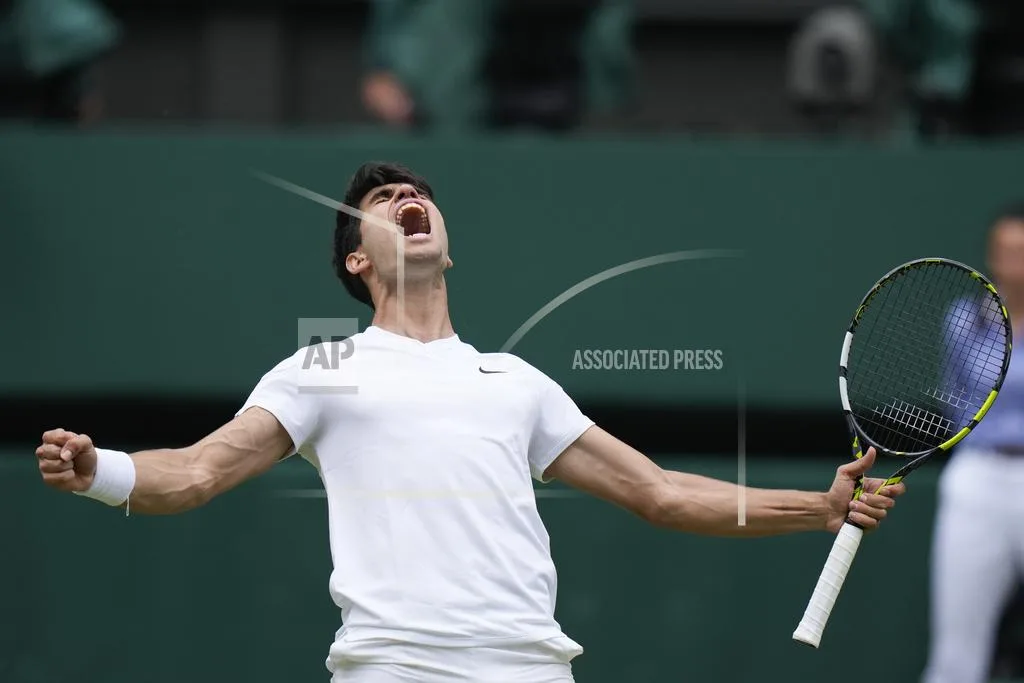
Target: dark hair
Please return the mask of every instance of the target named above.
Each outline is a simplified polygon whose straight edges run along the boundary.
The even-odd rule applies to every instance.
[[[1018,201],[1006,205],[1002,207],[993,215],[989,225],[993,228],[1003,221],[1010,220],[1024,222],[1024,201]]]
[[[348,206],[358,208],[363,198],[374,189],[389,184],[404,183],[414,186],[417,191],[433,199],[433,191],[426,180],[409,169],[399,164],[382,162],[370,162],[364,164],[355,172],[348,185],[343,201]],[[345,266],[347,256],[357,250],[361,244],[360,220],[339,210],[336,216],[336,227],[334,236],[333,265],[336,274],[351,296],[373,308],[374,305],[369,291],[361,276],[350,273]]]

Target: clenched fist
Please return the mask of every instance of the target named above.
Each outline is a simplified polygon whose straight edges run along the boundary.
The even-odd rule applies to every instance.
[[[843,526],[847,518],[866,531],[874,530],[887,515],[887,511],[895,505],[895,499],[906,492],[906,485],[901,483],[884,487],[885,479],[863,478],[863,493],[855,503],[852,499],[858,478],[864,475],[875,462],[876,450],[871,446],[863,457],[839,467],[833,484],[828,494],[829,505],[831,510],[827,528],[830,532],[837,533]]]
[[[86,491],[92,484],[97,464],[97,453],[90,437],[61,429],[46,431],[42,437],[42,444],[36,450],[36,455],[39,461],[39,467],[44,483],[58,490],[75,492]]]

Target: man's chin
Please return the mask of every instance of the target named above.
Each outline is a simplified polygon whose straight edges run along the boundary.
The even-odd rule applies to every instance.
[[[417,245],[409,245],[410,248],[405,249],[403,254],[406,264],[417,263],[430,263],[435,262],[441,265],[445,263],[446,259],[443,251],[438,244],[421,244]]]

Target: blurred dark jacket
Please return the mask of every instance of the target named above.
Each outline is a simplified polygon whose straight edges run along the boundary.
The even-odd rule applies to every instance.
[[[974,66],[974,42],[981,23],[979,10],[974,0],[860,0],[863,6],[882,35],[889,49],[908,71],[911,77],[911,90],[920,99],[962,100],[969,94]]]
[[[24,116],[50,118],[74,118],[78,100],[88,85],[86,81],[88,67],[117,43],[119,36],[119,26],[102,6],[90,0],[7,0],[0,3],[0,113],[9,116]]]
[[[624,103],[628,95],[632,66],[631,36],[633,12],[631,0],[374,0],[367,40],[368,68],[392,73],[414,98],[419,123],[435,128],[471,128],[535,121],[544,127],[570,127],[586,113],[605,113]]]

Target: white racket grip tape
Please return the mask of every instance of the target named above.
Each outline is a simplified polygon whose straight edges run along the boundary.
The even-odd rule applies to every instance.
[[[793,634],[793,639],[817,648],[832,610],[863,537],[863,530],[846,522],[838,534],[801,621]]]

